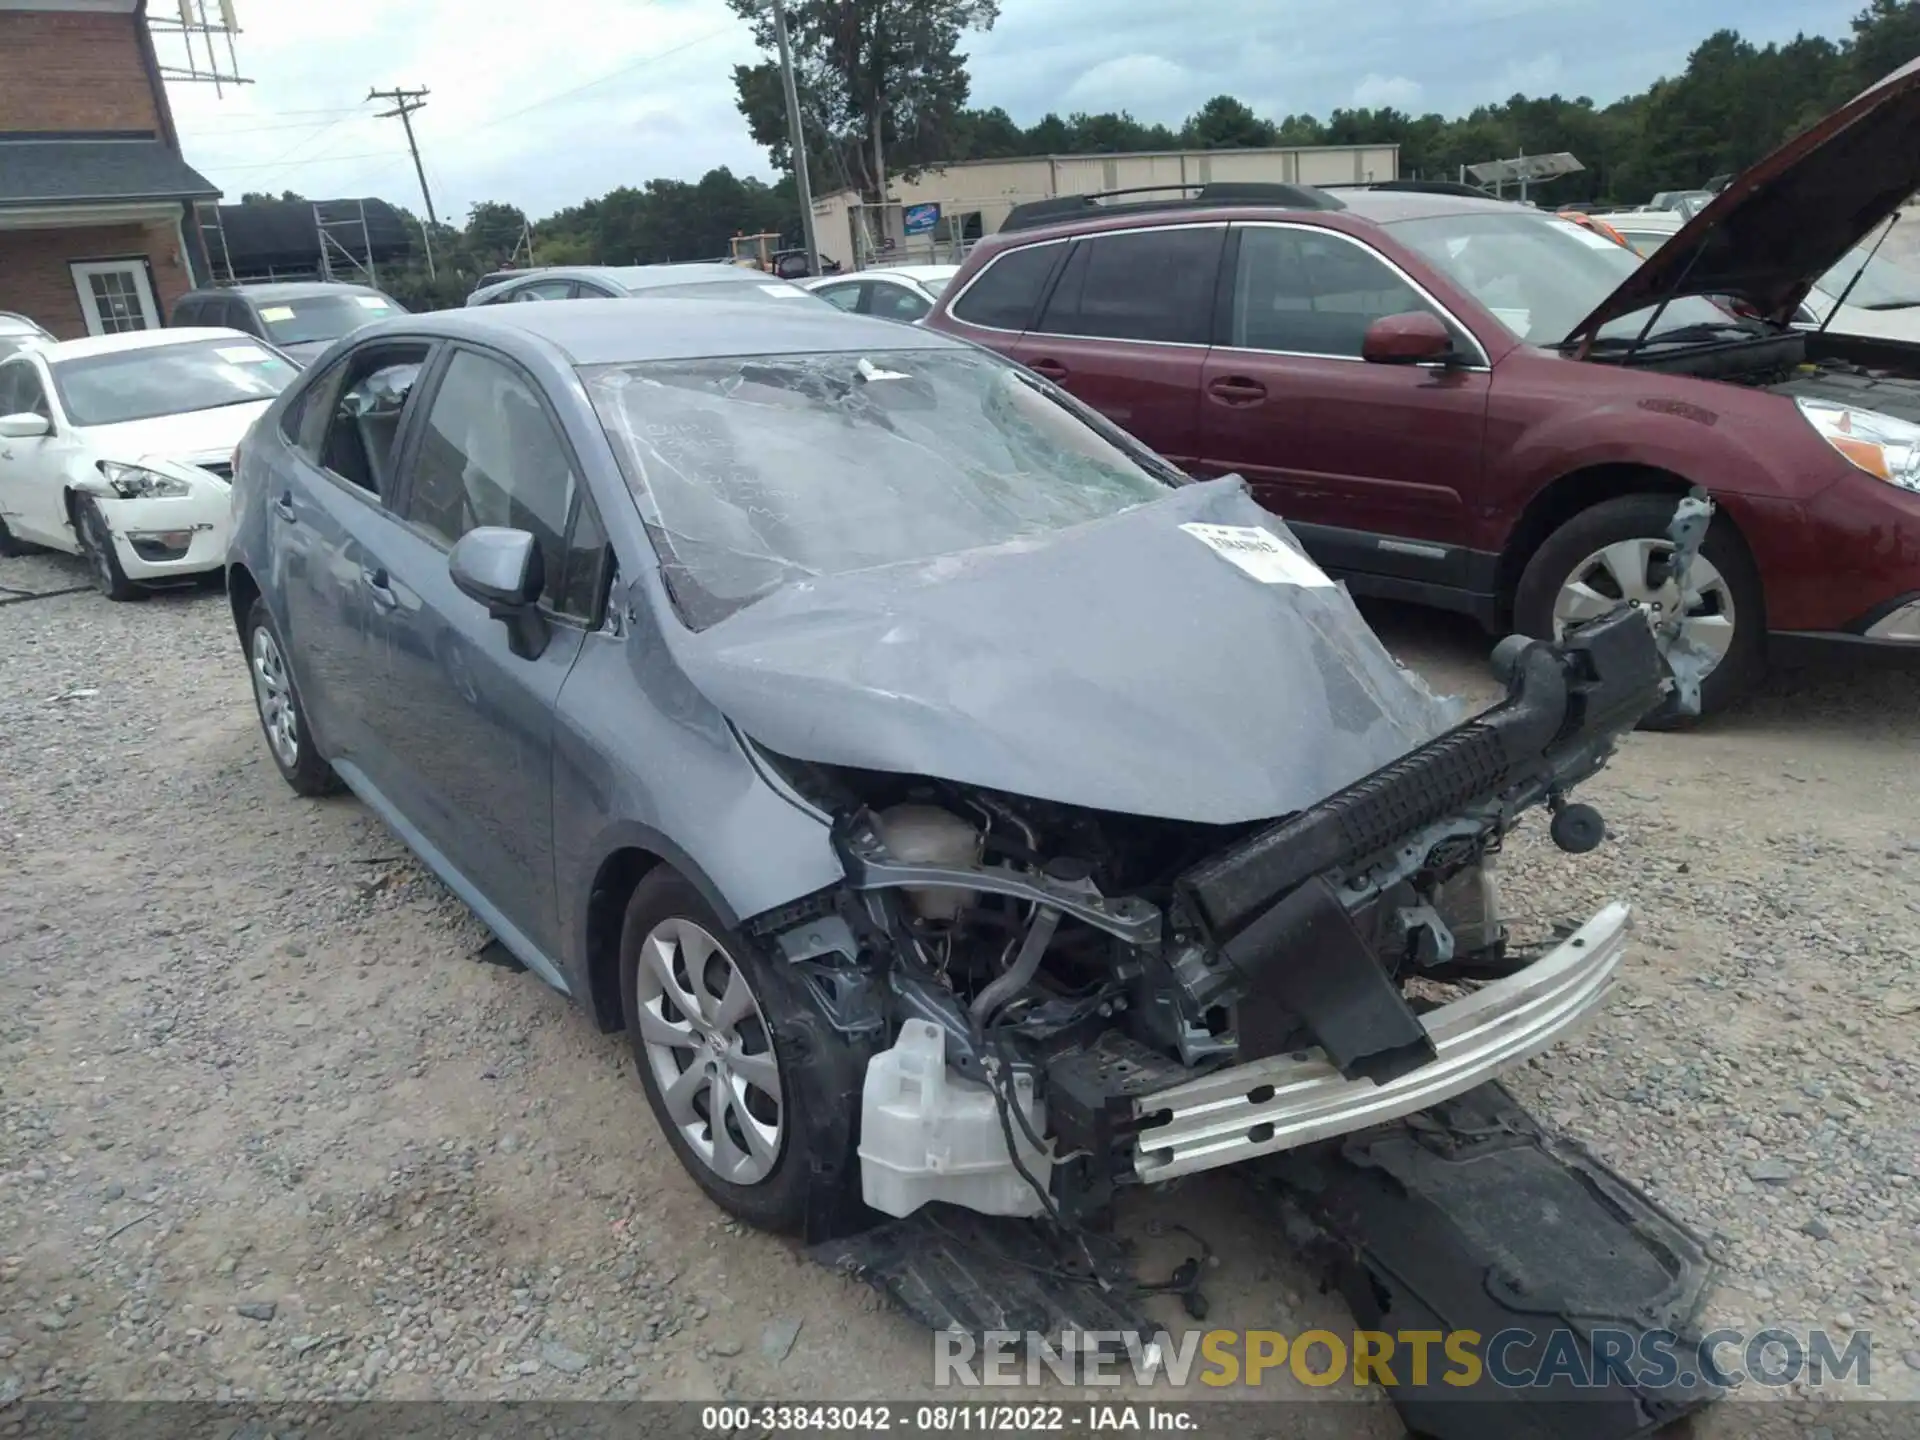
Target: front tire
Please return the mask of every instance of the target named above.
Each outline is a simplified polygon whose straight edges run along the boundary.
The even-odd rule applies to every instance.
[[[1672,496],[1638,494],[1605,501],[1573,517],[1549,536],[1528,562],[1515,595],[1515,628],[1537,638],[1556,639],[1568,625],[1602,614],[1623,600],[1653,615],[1668,616],[1675,605],[1687,603],[1682,636],[1716,657],[1701,684],[1701,718],[1718,713],[1738,702],[1765,672],[1765,604],[1758,572],[1740,537],[1723,517],[1714,517],[1690,579],[1693,595],[1689,603],[1670,580],[1658,584],[1660,565],[1674,550],[1667,535],[1676,502]],[[1643,723],[1649,729],[1682,728],[1698,717],[1662,715]]]
[[[105,597],[113,601],[128,601],[144,597],[146,592],[128,579],[122,568],[108,527],[96,501],[90,497],[83,497],[76,504],[75,523],[83,557],[87,562],[94,587]]]
[[[314,798],[336,793],[343,787],[336,774],[315,748],[310,727],[285,658],[285,651],[263,598],[254,599],[244,623],[243,638],[258,714],[270,757],[287,784],[300,796]]]
[[[663,865],[645,875],[628,903],[620,946],[620,989],[626,1029],[648,1102],[677,1157],[695,1181],[720,1208],[761,1229],[821,1238],[845,1228],[859,1210],[855,1140],[866,1057],[825,1021],[798,972],[775,962],[721,920],[689,880]]]

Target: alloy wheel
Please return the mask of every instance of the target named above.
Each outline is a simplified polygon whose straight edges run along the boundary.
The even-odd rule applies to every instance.
[[[658,923],[641,942],[636,978],[639,1025],[647,1061],[669,1117],[691,1149],[720,1178],[741,1186],[765,1181],[778,1162],[784,1138],[785,1108],[772,1034],[744,972],[715,937],[691,919],[671,917]]]
[[[1702,678],[1722,662],[1733,642],[1738,618],[1732,588],[1724,576],[1703,554],[1694,556],[1685,595],[1669,571],[1675,548],[1669,539],[1646,537],[1617,541],[1594,552],[1574,568],[1555,599],[1553,617],[1556,640],[1570,625],[1597,617],[1623,602],[1640,611],[1657,633],[1679,621],[1675,641],[1700,659]]]
[[[300,760],[298,725],[290,681],[281,652],[271,631],[263,625],[255,628],[250,649],[250,660],[256,697],[266,737],[275,757],[285,769],[293,770]]]

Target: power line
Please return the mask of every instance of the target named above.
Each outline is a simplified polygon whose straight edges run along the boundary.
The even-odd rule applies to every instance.
[[[303,166],[312,166],[387,157],[404,158],[406,151],[380,151],[341,155],[316,156],[298,163]],[[238,164],[209,164],[207,168],[225,171],[283,168],[285,161],[249,162]]]

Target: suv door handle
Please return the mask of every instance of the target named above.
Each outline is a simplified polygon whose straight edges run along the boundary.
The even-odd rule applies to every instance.
[[[387,571],[382,567],[362,568],[362,578],[363,584],[373,597],[375,603],[386,609],[396,608],[399,602],[390,587],[390,578]]]
[[[1031,362],[1028,368],[1045,378],[1057,382],[1064,379],[1068,373],[1067,367],[1052,358],[1041,358]]]
[[[1217,402],[1232,406],[1247,406],[1259,404],[1268,397],[1266,385],[1247,376],[1230,375],[1215,378],[1207,384],[1208,392]]]
[[[273,502],[274,511],[281,519],[289,523],[298,523],[298,517],[289,491],[284,493]]]

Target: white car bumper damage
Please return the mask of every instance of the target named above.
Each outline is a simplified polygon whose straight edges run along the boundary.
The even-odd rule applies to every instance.
[[[1162,1181],[1286,1150],[1403,1117],[1465,1092],[1551,1046],[1591,1015],[1602,1001],[1622,964],[1631,922],[1630,907],[1618,902],[1607,905],[1575,933],[1527,968],[1426,1014],[1422,1021],[1438,1055],[1429,1063],[1382,1086],[1366,1079],[1347,1079],[1317,1050],[1292,1053],[1227,1069],[1138,1099],[1135,1110],[1142,1125],[1134,1170],[1141,1181]]]
[[[190,576],[222,569],[230,532],[230,501],[225,483],[209,476],[195,479],[193,493],[184,496],[128,497],[117,495],[103,483],[86,489],[109,530],[121,568],[129,579],[143,581]]]

